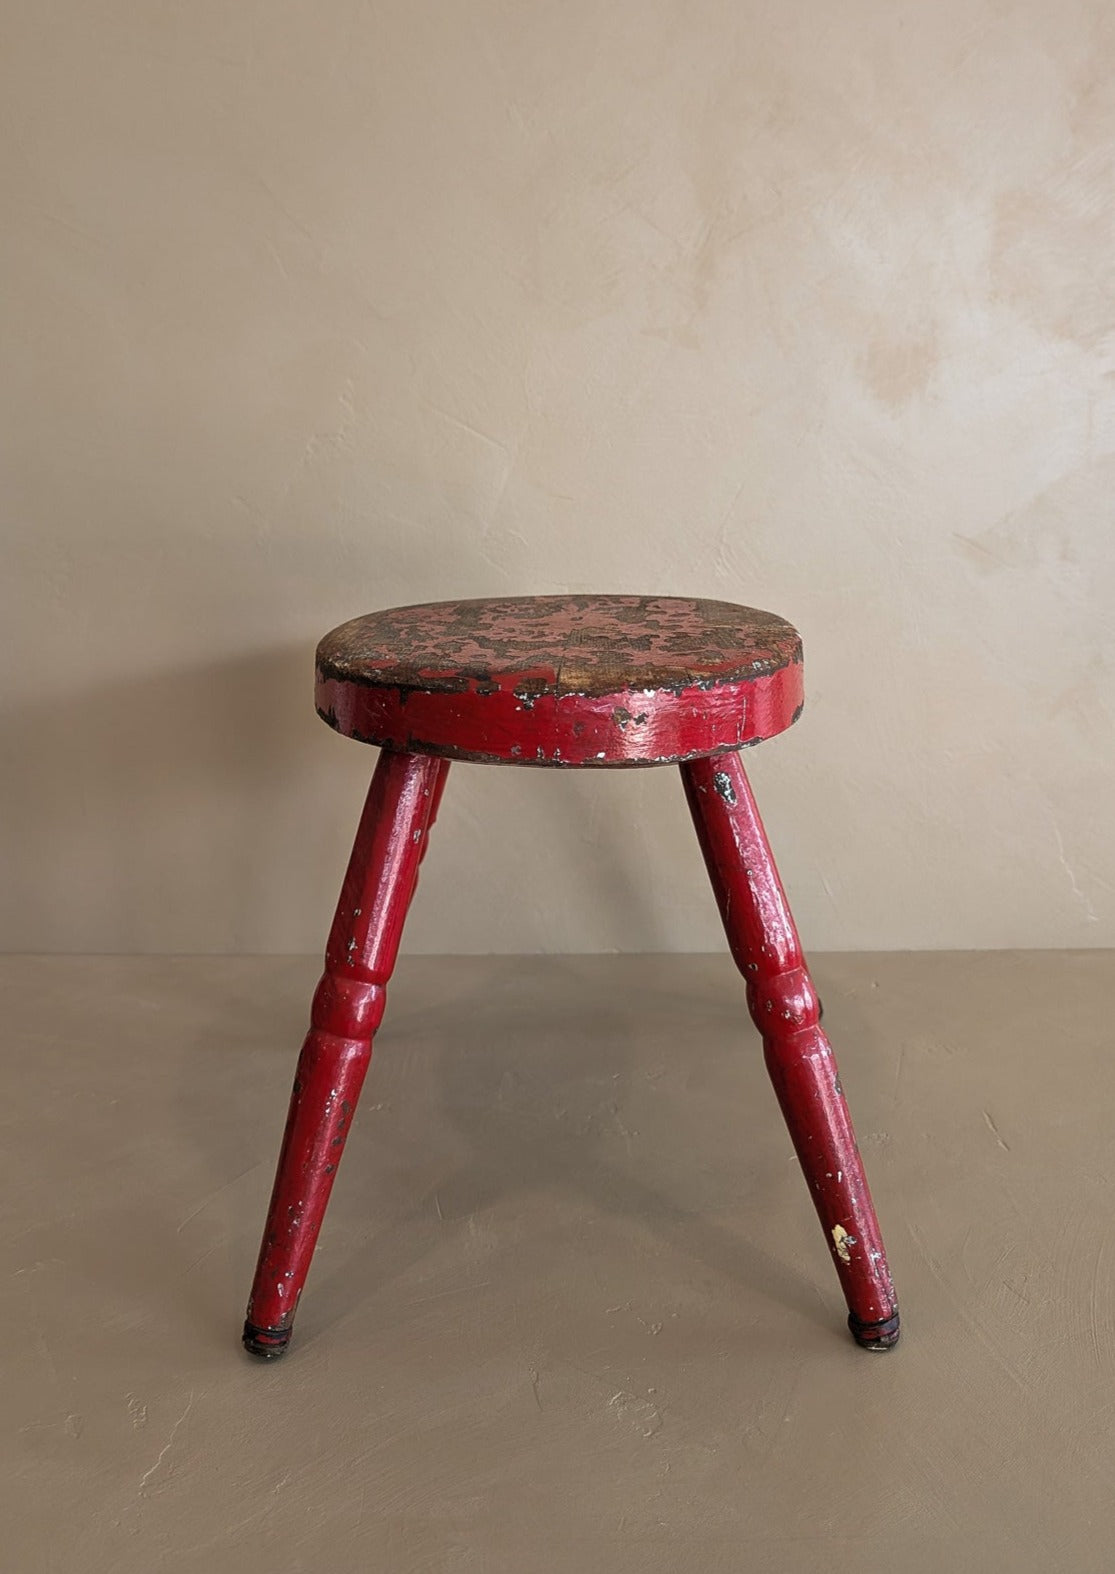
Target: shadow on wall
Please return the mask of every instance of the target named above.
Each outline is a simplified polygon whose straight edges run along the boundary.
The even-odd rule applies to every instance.
[[[146,675],[21,709],[6,722],[5,819],[11,833],[9,931],[1,942],[13,950],[223,950],[251,937],[253,907],[281,889],[271,850],[294,805],[304,804],[321,761],[323,739],[309,699],[312,651],[300,643],[182,670]],[[313,817],[300,815],[301,834],[311,836]],[[198,944],[201,932],[212,933],[212,945]]]
[[[312,700],[313,645],[299,642],[186,669],[145,675],[16,710],[7,717],[0,784],[8,879],[0,948],[18,952],[302,952],[322,946],[375,752],[329,733],[315,715]],[[558,861],[579,906],[629,939],[631,912],[645,913],[637,939],[653,950],[660,931],[640,896],[640,850],[629,838],[585,836],[594,805],[606,800],[594,783],[562,773],[515,771],[513,800],[525,835],[544,821],[550,857],[561,842]],[[489,768],[458,766],[451,777],[437,842],[422,878],[460,939],[437,949],[470,949],[470,912],[484,880],[493,821]]]

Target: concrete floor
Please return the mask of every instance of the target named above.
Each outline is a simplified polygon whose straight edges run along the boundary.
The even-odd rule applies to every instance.
[[[490,1574],[776,1571],[1105,1571],[1115,1565],[1115,1467],[1114,952],[819,957],[814,966],[888,1243],[905,1319],[904,1342],[889,1356],[860,1353],[847,1338],[836,1279],[763,1070],[737,977],[724,957],[413,960],[402,963],[288,1358],[265,1366],[240,1352],[239,1328],[316,959],[8,958],[2,965],[3,1275],[0,1466],[3,1567],[21,1574],[475,1570]]]

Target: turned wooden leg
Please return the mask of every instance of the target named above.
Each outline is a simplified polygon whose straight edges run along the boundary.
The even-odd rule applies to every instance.
[[[850,1311],[849,1324],[857,1343],[870,1350],[890,1349],[899,1338],[899,1314],[878,1224],[831,1047],[819,1024],[819,1006],[785,895],[739,753],[734,752],[687,762],[680,767],[689,804],[734,958],[746,981],[749,1010],[763,1038],[766,1063],[825,1234]]]
[[[374,772],[327,944],[325,970],[313,998],[310,1029],[302,1047],[243,1334],[244,1347],[260,1357],[277,1357],[285,1351],[335,1176],[371,1056],[372,1040],[384,1013],[386,986],[395,964],[405,918],[448,770],[447,760],[384,750]]]

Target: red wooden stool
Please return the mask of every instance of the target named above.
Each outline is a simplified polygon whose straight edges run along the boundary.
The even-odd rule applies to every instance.
[[[568,767],[678,765],[735,962],[745,977],[749,1010],[763,1038],[766,1062],[849,1306],[851,1333],[866,1350],[885,1350],[899,1339],[899,1316],[879,1229],[830,1045],[821,1027],[819,1005],[738,750],[789,728],[802,706],[801,644],[795,629],[775,615],[722,602],[631,596],[553,596],[440,603],[392,609],[353,620],[327,635],[317,650],[317,711],[337,732],[381,747],[336,911],[299,1063],[243,1336],[246,1349],[265,1358],[283,1354],[369,1061],[420,864],[452,758],[486,763]]]

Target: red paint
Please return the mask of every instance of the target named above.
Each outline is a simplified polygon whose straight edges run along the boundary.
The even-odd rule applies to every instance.
[[[339,732],[385,746],[373,776],[332,928],[299,1063],[243,1339],[249,1351],[268,1357],[283,1353],[370,1057],[429,829],[433,824],[451,758],[550,766],[647,765],[678,761],[734,956],[746,979],[750,1011],[763,1036],[767,1064],[844,1287],[856,1340],[870,1348],[886,1348],[898,1338],[898,1315],[879,1230],[813,986],[737,749],[791,726],[802,702],[800,639],[793,627],[770,614],[719,602],[639,597],[544,597],[433,604],[378,613],[335,629],[318,647],[318,710]]]
[[[449,767],[445,760],[383,751],[373,775],[327,945],[324,973],[312,1001],[310,1029],[301,1051],[260,1254],[247,1313],[244,1342],[255,1354],[278,1355],[285,1347],[371,1055],[373,1038],[384,1013],[386,987],[396,961],[403,925]]]
[[[731,749],[776,735],[796,721],[803,699],[800,638],[790,625],[768,613],[724,603],[679,598],[553,597],[445,603],[398,609],[354,620],[325,637],[318,649],[316,703],[322,718],[344,735],[385,746],[484,762],[570,767],[661,764]]]
[[[819,1006],[793,920],[744,768],[738,754],[690,762],[681,768],[688,800],[735,961],[746,980],[750,1013],[763,1038],[766,1063],[819,1216],[850,1311],[853,1334],[870,1348],[885,1348],[898,1339],[898,1310],[877,1220],[831,1047],[819,1023]]]
[[[526,705],[512,692],[457,694],[412,694],[403,698],[395,689],[363,688],[327,679],[317,683],[318,712],[343,735],[400,749],[418,749],[463,760],[567,767],[663,764],[731,749],[775,735],[790,725],[803,700],[799,665],[752,682],[719,689],[639,692],[621,691],[600,698],[543,696]]]

